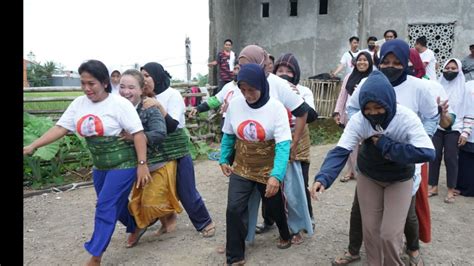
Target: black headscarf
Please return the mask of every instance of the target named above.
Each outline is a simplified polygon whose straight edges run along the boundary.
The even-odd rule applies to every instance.
[[[170,81],[171,77],[169,73],[165,70],[161,64],[153,62],[151,62],[146,64],[141,68],[141,70],[145,70],[152,78],[154,82],[154,92],[157,96],[158,95],[165,91],[170,85]]]
[[[351,96],[355,89],[356,85],[358,85],[362,79],[366,77],[372,72],[373,68],[373,63],[371,55],[367,52],[360,52],[356,57],[356,63],[357,61],[361,55],[365,55],[369,64],[368,69],[364,72],[360,72],[357,68],[357,66],[355,66],[347,81],[345,88],[350,96]]]
[[[265,73],[264,69],[260,65],[253,63],[242,65],[237,77],[237,83],[239,87],[242,81],[247,83],[252,87],[260,91],[260,98],[256,102],[251,104],[247,102],[250,107],[254,109],[258,109],[266,104],[270,98],[269,91],[269,85]]]
[[[279,66],[285,66],[291,69],[294,75],[294,77],[289,81],[295,85],[299,84],[300,78],[300,70],[298,62],[292,53],[287,53],[278,58],[274,65],[273,74],[276,74],[277,71]]]

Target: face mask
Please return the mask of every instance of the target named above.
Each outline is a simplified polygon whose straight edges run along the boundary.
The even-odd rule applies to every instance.
[[[392,67],[389,67],[385,68],[381,68],[380,71],[388,78],[391,83],[395,82],[403,73],[403,71],[405,70]]]
[[[375,45],[368,45],[368,48],[371,52],[375,47]]]
[[[415,74],[416,74],[413,66],[408,66],[408,75],[415,76]]]
[[[443,76],[446,80],[451,81],[456,78],[459,72],[454,72],[448,71],[450,72],[443,72]]]
[[[294,83],[294,77],[291,77],[285,74],[284,75],[280,75],[279,77],[288,81],[292,83],[293,85]]]
[[[367,115],[366,116],[370,123],[374,128],[378,125],[382,125],[386,118],[386,114],[388,113],[382,113],[384,114]]]
[[[239,75],[234,75],[233,81],[237,82],[237,76]]]

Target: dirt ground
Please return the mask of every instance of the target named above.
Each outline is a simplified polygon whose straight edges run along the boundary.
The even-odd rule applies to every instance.
[[[103,265],[220,265],[225,262],[225,256],[216,252],[216,248],[225,243],[225,214],[228,182],[215,161],[204,160],[195,162],[197,186],[218,229],[214,238],[204,238],[194,229],[185,212],[181,213],[178,218],[177,231],[156,238],[153,233],[158,229],[159,223],[149,228],[137,246],[131,249],[125,248],[126,235],[124,226],[118,223],[109,246],[102,259]],[[89,255],[83,247],[84,242],[88,241],[92,233],[96,196],[92,187],[85,187],[70,191],[45,194],[24,199],[24,265],[80,265],[88,260]],[[262,235],[257,235],[255,245],[246,249],[247,265],[330,265],[333,258],[341,254],[348,244],[348,237],[350,209],[354,193],[355,182],[343,183],[336,181],[331,189],[322,195],[320,202],[313,201],[313,205],[316,222],[316,230],[312,238],[307,238],[303,244],[284,250],[276,248],[277,229]],[[432,243],[422,245],[421,251],[426,265],[474,265],[474,257],[472,237],[474,233],[474,198],[457,197],[455,204],[447,204],[443,202],[447,189],[443,170],[440,180],[440,195],[430,199],[432,214]],[[317,172],[327,151],[335,145],[312,146],[312,154],[310,178]],[[362,261],[352,265],[365,265],[365,252],[362,248]]]

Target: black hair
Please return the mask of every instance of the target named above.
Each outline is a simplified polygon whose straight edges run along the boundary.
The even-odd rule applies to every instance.
[[[474,49],[474,44],[471,44],[469,47],[469,49]]]
[[[350,44],[353,40],[357,40],[359,43],[359,38],[356,36],[352,36],[349,40]]]
[[[395,39],[398,37],[397,32],[395,30],[391,29],[387,30],[386,30],[383,35],[385,37],[388,33],[392,32],[390,33],[393,33]]]
[[[427,40],[425,36],[420,36],[422,37],[417,38],[415,42],[415,44],[419,44],[424,47],[428,46],[427,45]]]
[[[369,38],[368,36],[367,42],[372,41],[377,41],[377,38],[374,36],[370,36]]]
[[[227,39],[223,42],[225,45],[226,42],[230,42],[232,46],[233,44],[233,43],[231,39]]]
[[[106,92],[110,93],[112,89],[112,87],[110,81],[110,77],[108,73],[107,66],[106,68],[105,64],[98,60],[93,60],[93,59],[82,63],[78,69],[79,74],[83,74],[81,73],[86,72],[88,73],[98,80],[101,84],[106,84],[105,89]]]
[[[269,57],[273,64],[275,61],[275,57],[272,55],[270,54],[268,55]]]

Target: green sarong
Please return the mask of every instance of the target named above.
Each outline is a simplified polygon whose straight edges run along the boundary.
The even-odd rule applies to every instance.
[[[178,159],[183,157],[189,153],[188,145],[189,139],[184,129],[180,128],[174,132],[167,135],[164,141],[160,144],[156,146],[151,154],[149,152],[148,157],[149,165],[156,163],[162,162],[166,162]]]
[[[120,169],[131,168],[137,167],[137,160],[136,153],[133,140],[132,142],[118,139],[120,138],[116,136],[107,136],[103,137],[85,137],[87,144],[88,148],[91,153],[94,167],[100,170]]]

